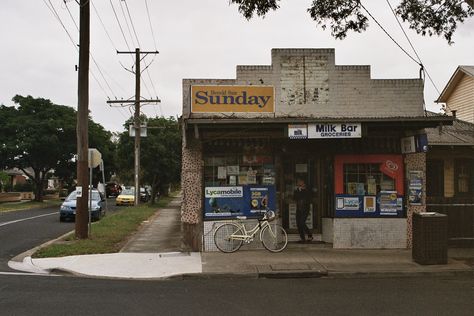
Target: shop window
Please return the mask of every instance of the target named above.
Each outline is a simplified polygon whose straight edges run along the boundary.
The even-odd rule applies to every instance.
[[[427,196],[432,197],[440,197],[444,196],[444,164],[443,160],[427,160],[426,174],[427,174],[426,184]]]
[[[376,195],[382,190],[387,191],[391,191],[395,190],[395,180],[381,172],[380,163],[346,163],[343,167],[343,180],[344,194],[355,195]]]
[[[474,194],[474,160],[464,159],[460,160],[455,160],[455,184],[456,194],[460,196],[468,196]]]
[[[382,191],[395,191],[400,195],[404,194],[403,160],[401,155],[336,155],[334,162],[334,177],[335,181],[334,186],[335,190],[335,194],[364,195],[375,195]]]
[[[273,157],[268,155],[248,154],[228,154],[226,155],[215,155],[206,157],[204,161],[204,178],[205,186],[219,186],[252,185],[275,185],[275,173]]]

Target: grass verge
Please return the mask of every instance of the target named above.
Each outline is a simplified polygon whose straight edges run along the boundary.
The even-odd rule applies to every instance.
[[[46,200],[42,202],[29,201],[27,202],[11,202],[1,203],[0,206],[0,213],[30,209],[37,208],[44,208],[52,206],[58,206],[60,205],[62,201],[58,200]]]
[[[134,207],[127,207],[111,215],[107,215],[99,221],[92,224],[92,230],[90,238],[80,240],[75,238],[74,233],[69,234],[65,238],[39,250],[33,254],[34,258],[58,257],[76,255],[110,253],[114,253],[119,251],[129,236],[138,229],[142,222],[146,220],[155,213],[157,209],[166,206],[171,201],[172,197],[162,197],[158,203],[152,206],[147,204]]]

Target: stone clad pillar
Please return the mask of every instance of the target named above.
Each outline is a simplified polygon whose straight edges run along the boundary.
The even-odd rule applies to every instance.
[[[422,171],[423,186],[422,191],[422,205],[410,205],[409,201],[407,201],[407,235],[407,248],[412,249],[412,238],[413,234],[412,219],[414,213],[420,213],[426,211],[426,153],[422,152],[423,153],[411,153],[405,155],[405,167],[406,183],[408,184],[408,176],[410,171]],[[405,197],[408,199],[409,192],[406,192]],[[408,185],[407,186],[406,186],[408,191]]]
[[[202,191],[203,193],[202,184],[203,167],[202,154],[202,145],[199,140],[189,137],[186,142],[183,142],[182,155],[182,175],[181,184],[183,195],[183,200],[181,208],[181,219],[183,239],[182,244],[183,251],[202,251]]]

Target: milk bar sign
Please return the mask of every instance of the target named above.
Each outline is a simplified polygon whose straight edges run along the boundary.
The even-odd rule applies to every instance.
[[[308,139],[335,138],[362,138],[361,127],[361,123],[352,123],[330,124],[314,124],[308,124]]]

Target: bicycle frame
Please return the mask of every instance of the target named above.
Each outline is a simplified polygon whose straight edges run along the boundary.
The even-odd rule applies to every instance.
[[[240,222],[236,223],[234,223],[243,229],[244,235],[237,234],[233,234],[232,233],[231,238],[237,240],[241,240],[245,242],[251,242],[257,233],[258,231],[262,231],[266,226],[270,226],[269,228],[271,231],[271,227],[266,219],[263,221],[259,221],[254,227],[249,230],[245,227],[245,224],[240,221]]]

